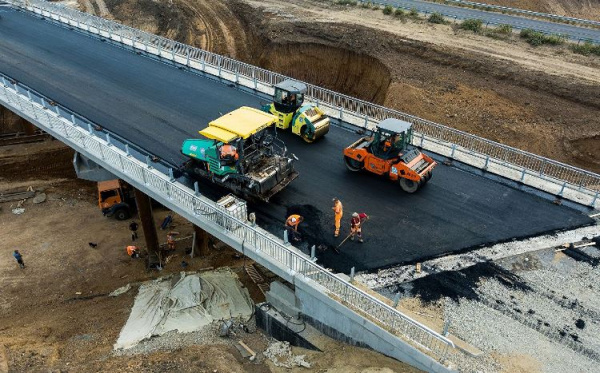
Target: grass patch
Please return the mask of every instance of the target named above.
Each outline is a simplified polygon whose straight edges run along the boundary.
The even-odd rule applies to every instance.
[[[362,2],[361,5],[362,8],[371,8],[372,6],[371,2]]]
[[[386,15],[390,15],[392,14],[394,10],[392,6],[390,5],[386,5],[383,9],[382,13]]]
[[[480,19],[466,19],[460,24],[459,28],[462,29],[471,31],[475,33],[480,33],[482,29],[483,21]]]
[[[394,17],[400,18],[404,18],[406,15],[404,10],[400,8],[396,8],[394,12]]]
[[[448,23],[442,14],[435,12],[428,17],[428,21],[429,23],[440,24],[446,24]]]
[[[408,14],[410,18],[417,19],[419,18],[419,14],[416,8],[411,8],[411,9]]]
[[[566,35],[557,34],[553,34],[547,35],[541,32],[530,29],[523,29],[520,33],[520,37],[526,40],[530,45],[534,46],[538,46],[546,44],[551,45],[559,45],[564,44],[567,39]]]
[[[338,5],[349,6],[355,6],[357,5],[357,1],[355,0],[336,0],[336,4]]]
[[[600,45],[596,45],[589,41],[584,42],[586,43],[576,45],[572,45],[570,48],[574,53],[581,54],[587,56],[593,55],[600,56]]]
[[[492,29],[488,29],[485,33],[485,37],[486,36],[496,39],[503,40],[509,39],[512,35],[513,28],[509,25],[503,24],[497,27]]]

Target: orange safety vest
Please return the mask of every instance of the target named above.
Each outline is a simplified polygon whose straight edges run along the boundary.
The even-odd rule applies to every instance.
[[[132,256],[134,252],[138,250],[139,249],[135,246],[127,246],[127,248],[126,248],[128,256]]]
[[[300,223],[301,216],[297,214],[292,214],[294,215],[290,215],[286,221],[286,225],[295,228],[293,229],[297,229],[297,228]]]
[[[237,152],[237,149],[232,145],[226,144],[221,147],[221,157],[223,158],[229,156],[233,158],[234,160],[238,160],[239,156]]]

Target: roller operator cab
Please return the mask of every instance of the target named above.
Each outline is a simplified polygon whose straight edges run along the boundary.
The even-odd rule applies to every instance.
[[[327,134],[330,126],[329,119],[320,108],[312,104],[304,104],[304,98],[307,88],[305,84],[291,80],[286,80],[274,86],[276,87],[272,103],[262,107],[263,111],[271,113],[277,117],[276,127],[286,130],[291,126],[292,133],[301,136],[304,141],[311,143]]]
[[[370,137],[363,137],[344,150],[344,158],[347,168],[352,171],[366,170],[379,175],[385,175],[393,181],[398,181],[401,188],[408,193],[414,193],[432,177],[432,171],[437,164],[434,160],[416,148],[410,145],[412,137],[412,123],[390,118],[379,123]]]
[[[202,178],[224,187],[243,197],[267,201],[272,196],[281,190],[298,176],[293,164],[294,160],[286,155],[287,151],[284,143],[276,137],[276,131],[274,125],[277,118],[272,115],[250,107],[241,107],[209,123],[209,126],[199,132],[204,138],[185,140],[182,145],[182,153],[190,158],[183,166],[183,171],[195,178]]]

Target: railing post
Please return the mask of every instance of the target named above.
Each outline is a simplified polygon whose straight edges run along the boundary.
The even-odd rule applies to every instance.
[[[350,277],[350,282],[353,283],[354,281],[355,271],[355,267],[353,267],[351,268]]]
[[[595,204],[599,196],[600,192],[597,191],[595,194],[595,195],[590,205],[591,207],[595,207]]]
[[[283,236],[283,240],[285,245],[289,245],[288,232],[287,230],[284,230]]]
[[[526,169],[524,168],[523,167],[521,177],[519,182],[522,183],[524,182],[524,180],[526,173]]]
[[[562,185],[560,190],[558,194],[559,197],[562,197],[563,195],[564,190],[566,187],[567,182],[565,181]]]
[[[313,263],[316,259],[316,245],[313,245],[311,248],[311,254],[310,258]]]
[[[126,156],[129,157],[131,156],[129,148],[129,144],[125,144],[125,148]]]
[[[145,160],[146,160],[146,164],[148,169],[152,169],[152,167],[150,157],[149,155],[146,155]]]
[[[169,170],[169,176],[170,182],[174,182],[175,180],[173,169],[173,168],[170,167]]]
[[[401,295],[400,292],[399,292],[395,294],[394,299],[394,308],[398,307]]]
[[[112,145],[111,140],[110,133],[106,133],[106,141],[108,146],[111,146]]]
[[[194,192],[195,196],[200,196],[199,185],[198,181],[195,181],[194,184]]]

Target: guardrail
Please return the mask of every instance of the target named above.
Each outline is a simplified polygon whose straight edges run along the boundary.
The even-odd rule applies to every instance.
[[[150,195],[157,195],[160,202],[187,217],[201,228],[211,224],[218,226],[219,238],[235,239],[244,254],[252,253],[282,265],[294,276],[300,275],[309,280],[338,302],[364,317],[374,320],[390,332],[398,336],[402,336],[437,355],[439,359],[444,359],[449,347],[455,347],[451,341],[349,283],[315,263],[310,259],[258,227],[240,220],[221,209],[212,201],[200,195],[190,188],[174,180],[169,176],[111,144],[110,140],[95,136],[93,123],[82,117],[75,118],[68,109],[64,108],[32,89],[0,73],[0,102],[44,130],[97,162],[109,171],[121,177]]]
[[[482,3],[460,0],[444,0],[444,2],[453,2],[455,3],[486,8],[489,8],[512,13],[523,14],[536,17],[549,19],[550,20],[558,20],[566,23],[570,23],[572,22],[587,25],[600,26],[600,22],[596,21],[552,14],[532,11],[523,9],[507,7],[492,4]]]
[[[380,120],[392,117],[413,123],[416,134],[413,139],[413,144],[482,169],[576,202],[593,207],[600,205],[600,175],[470,134],[436,123],[307,83],[308,91],[307,98],[324,107],[329,115],[359,127],[372,127]],[[63,24],[83,30],[122,44],[200,71],[272,95],[274,85],[289,77],[213,53],[123,25],[60,5],[40,0],[6,0],[14,5],[31,11]]]

